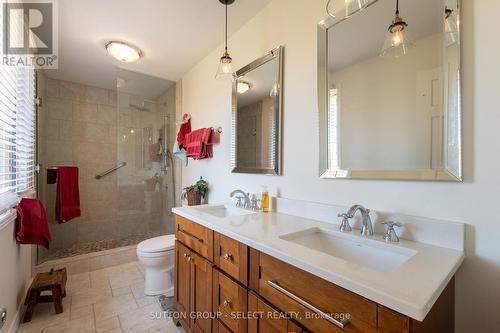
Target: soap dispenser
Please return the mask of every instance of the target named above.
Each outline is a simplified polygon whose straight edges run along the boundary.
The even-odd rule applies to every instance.
[[[267,188],[267,186],[262,186],[261,206],[261,210],[266,213],[269,212],[270,208],[269,196],[269,192]]]

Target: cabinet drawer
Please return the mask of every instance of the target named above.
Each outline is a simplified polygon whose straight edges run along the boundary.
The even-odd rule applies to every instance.
[[[233,333],[243,333],[247,331],[247,323],[244,317],[247,312],[247,291],[237,283],[223,273],[214,268],[213,303],[213,309],[220,314],[219,320],[223,322]]]
[[[300,327],[290,320],[282,313],[268,304],[257,296],[249,292],[248,301],[248,307],[250,316],[248,322],[248,333],[303,333],[304,331]]]
[[[223,271],[246,286],[248,285],[248,248],[247,246],[221,234],[214,232],[214,259],[217,266]]]
[[[203,226],[196,223],[190,221],[180,216],[176,216],[175,231],[175,235],[178,240],[202,256],[213,262],[213,231]]]
[[[287,313],[298,313],[297,321],[313,332],[358,332],[368,333],[377,331],[377,304],[369,300],[295,267],[264,254],[259,253],[259,271],[258,286],[260,295],[279,308]],[[330,319],[329,321],[322,316],[322,312],[337,320],[346,319],[347,321],[342,329]]]
[[[379,305],[378,308],[378,333],[410,333],[410,320],[408,317],[394,311],[383,306]]]
[[[212,333],[232,333],[220,320],[214,319],[213,322],[213,328]]]

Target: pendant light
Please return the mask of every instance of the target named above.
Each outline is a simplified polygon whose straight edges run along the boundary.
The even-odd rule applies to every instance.
[[[447,7],[445,7],[445,27],[444,25],[445,37],[446,45],[450,45],[456,43],[458,39],[459,26],[459,22],[454,12],[454,10]]]
[[[231,62],[232,64],[232,59],[228,52],[227,41],[228,31],[227,33],[228,25],[228,17],[227,13],[228,5],[231,5],[236,0],[219,0],[225,7],[225,50],[220,60],[219,66],[215,77],[217,80],[234,82],[236,77],[235,73],[233,72]]]
[[[383,57],[390,57],[397,58],[403,56],[409,52],[409,50],[413,45],[408,36],[408,31],[407,29],[408,25],[399,15],[399,0],[396,0],[396,10],[395,17],[391,24],[388,28],[388,32],[380,55]]]
[[[329,0],[327,3],[327,9],[326,7],[327,12],[331,17],[340,19],[349,17],[354,14],[365,8],[370,4],[370,0]]]

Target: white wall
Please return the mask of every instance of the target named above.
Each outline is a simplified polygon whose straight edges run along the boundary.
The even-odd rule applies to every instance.
[[[431,167],[430,163],[431,119],[428,104],[419,102],[421,86],[417,84],[417,76],[442,67],[442,34],[436,34],[414,42],[415,46],[408,55],[395,59],[387,59],[377,55],[365,60],[331,72],[329,78],[329,83],[336,86],[339,90],[340,131],[341,135],[341,169],[366,170],[383,169],[396,170],[418,168],[423,169]],[[417,151],[428,152],[418,155]],[[416,120],[423,117],[421,123]],[[430,85],[430,80],[424,82]]]
[[[498,79],[500,72],[500,47],[497,42],[500,22],[496,16],[500,9],[500,0],[463,0],[463,57],[462,62],[463,80],[464,162],[465,182],[461,183],[331,180],[318,179],[318,125],[316,57],[316,23],[324,17],[325,0],[275,0],[231,38],[229,45],[236,69],[250,62],[280,44],[285,45],[284,100],[284,160],[282,177],[271,177],[230,173],[230,135],[231,93],[227,86],[214,80],[218,59],[222,53],[222,47],[210,54],[183,77],[183,111],[191,113],[193,127],[222,126],[221,144],[215,147],[213,160],[192,161],[183,173],[183,185],[191,183],[201,175],[211,183],[210,202],[227,201],[229,192],[237,187],[256,192],[266,183],[279,192],[283,197],[346,205],[361,203],[372,209],[405,213],[467,222],[467,259],[457,275],[456,310],[457,332],[500,332],[500,317],[498,313],[500,306],[500,247],[497,242],[500,232],[500,218],[493,208],[497,207],[500,190],[500,141],[497,136],[500,122],[500,95],[498,91]]]
[[[17,245],[14,237],[15,233],[15,224],[14,220],[16,215],[14,213],[11,220],[8,224],[0,226],[0,307],[6,307],[8,312],[8,320],[1,332],[15,333],[17,325],[16,314],[24,300],[25,293],[31,281],[31,246],[27,245]]]

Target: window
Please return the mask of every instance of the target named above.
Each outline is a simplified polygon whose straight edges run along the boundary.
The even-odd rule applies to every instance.
[[[336,86],[332,86],[329,91],[329,99],[328,122],[328,148],[329,152],[328,159],[328,168],[338,170],[340,167],[339,144],[340,140],[339,139],[339,90]]]
[[[17,199],[17,194],[35,189],[35,107],[34,103],[35,89],[35,69],[24,67],[16,67],[0,66],[0,214],[10,207]]]

